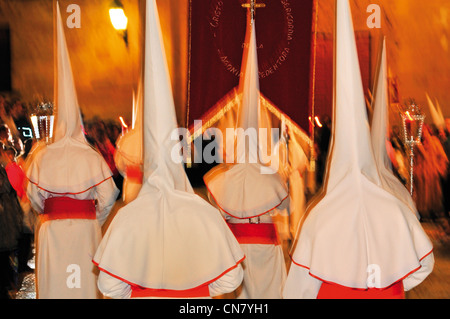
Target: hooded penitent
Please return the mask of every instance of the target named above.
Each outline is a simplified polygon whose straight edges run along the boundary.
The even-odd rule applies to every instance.
[[[34,150],[30,157],[27,175],[31,183],[35,184],[42,192],[53,193],[57,195],[70,194],[79,194],[99,184],[112,177],[112,173],[101,155],[90,146],[84,137],[83,125],[74,82],[72,72],[59,6],[57,4],[57,36],[56,69],[57,73],[55,93],[56,111],[54,130],[54,142],[48,146],[41,145]],[[79,158],[87,158],[80,162]]]
[[[97,276],[91,259],[101,238],[101,227],[106,220],[116,200],[118,191],[112,179],[112,173],[102,156],[87,143],[82,128],[82,122],[73,79],[70,61],[64,34],[64,29],[58,2],[56,2],[56,30],[57,38],[55,71],[57,72],[55,93],[56,111],[54,138],[54,143],[47,145],[43,144],[36,148],[27,159],[27,175],[30,181],[27,187],[27,194],[33,207],[41,216],[36,232],[37,236],[36,261],[36,286],[37,298],[53,299],[96,298],[101,296],[97,287]],[[70,284],[66,284],[69,266],[74,266],[79,268],[77,281],[81,287],[73,289]]]
[[[402,201],[383,188],[373,152],[352,22],[348,0],[337,0],[337,11],[335,77],[335,96],[333,133],[324,191],[321,197],[309,211],[298,235],[297,242],[292,254],[292,268],[299,267],[308,270],[309,275],[322,281],[347,287],[365,289],[369,287],[368,278],[370,267],[375,266],[379,269],[377,281],[373,284],[373,288],[385,288],[407,277],[421,267],[421,260],[431,253],[432,245],[417,218],[408,206]]]
[[[386,51],[385,41],[384,39],[381,58],[375,92],[374,109],[371,128],[371,138],[375,161],[379,170],[381,186],[396,196],[405,203],[418,218],[420,217],[412,197],[406,188],[393,173],[392,169],[392,165],[387,152],[386,144],[388,137],[388,95],[387,74]]]
[[[265,147],[271,142],[261,143],[267,136],[264,131],[259,131],[260,127],[268,128],[267,122],[261,110],[261,105],[255,27],[254,21],[247,27],[246,39],[249,44],[248,48],[244,51],[241,69],[244,73],[239,85],[239,90],[243,96],[238,113],[237,128],[236,132],[242,131],[249,132],[248,144],[243,135],[236,134],[234,149],[235,161],[231,163],[223,163],[216,166],[204,176],[205,183],[211,196],[224,213],[236,218],[250,218],[262,215],[277,207],[288,197],[287,184],[280,175],[268,165],[264,165],[260,155],[268,153]],[[239,147],[245,143],[245,148]]]
[[[144,182],[138,197],[119,211],[110,225],[93,260],[101,270],[132,285],[153,289],[182,290],[192,289],[210,283],[237,266],[244,257],[239,245],[217,209],[195,194],[188,179],[182,164],[175,161],[171,155],[178,142],[171,135],[177,128],[175,109],[162,39],[156,3],[152,0],[146,4],[144,91],[143,129],[144,135]]]
[[[135,199],[141,188],[142,184],[143,156],[143,142],[142,119],[143,98],[142,93],[142,80],[140,77],[137,93],[133,100],[133,119],[131,129],[118,139],[116,149],[114,156],[115,163],[121,175],[124,176],[123,191],[123,199],[124,203],[127,203],[134,199]]]

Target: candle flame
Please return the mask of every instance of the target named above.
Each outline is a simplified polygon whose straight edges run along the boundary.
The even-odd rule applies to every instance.
[[[315,120],[318,126],[321,127],[322,127],[322,125],[318,117],[316,116],[315,115]]]
[[[123,127],[125,128],[129,128],[128,127],[125,122],[122,116],[119,117],[119,118],[121,122]]]
[[[405,113],[408,117],[410,121],[413,121],[413,119],[410,114],[409,111],[406,111]]]

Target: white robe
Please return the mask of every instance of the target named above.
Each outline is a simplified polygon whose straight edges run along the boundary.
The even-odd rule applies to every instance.
[[[92,259],[102,236],[101,228],[113,206],[118,195],[118,191],[112,178],[98,176],[98,181],[90,181],[91,188],[84,186],[78,189],[74,189],[68,177],[62,171],[54,170],[55,185],[61,180],[66,179],[67,184],[66,191],[73,194],[63,194],[67,197],[82,200],[91,199],[96,200],[96,213],[97,219],[90,220],[84,219],[67,219],[46,221],[39,225],[36,234],[36,273],[37,299],[80,299],[102,298],[96,286],[97,274]],[[49,189],[53,186],[42,180],[45,168],[53,169],[51,159],[56,157],[65,158],[70,147],[75,154],[78,149],[83,154],[87,151],[90,156],[86,158],[82,156],[78,157],[75,162],[93,166],[99,165],[103,166],[92,170],[97,172],[102,171],[100,175],[110,173],[109,169],[99,153],[84,147],[79,149],[70,143],[63,146],[51,149],[47,148],[38,153],[32,160],[27,174],[30,180],[28,184],[27,192],[32,206],[39,214],[43,214],[45,199],[63,195],[59,194],[65,191],[59,186]],[[81,170],[76,176],[84,175]],[[69,169],[74,169],[75,164]],[[58,194],[54,194],[56,188]],[[46,188],[42,187],[43,183]]]
[[[244,277],[241,286],[236,291],[236,299],[282,299],[282,289],[287,275],[286,264],[281,243],[277,245],[269,244],[240,244],[241,247],[246,257],[242,263],[244,270]],[[261,222],[270,222],[272,219],[271,213],[268,213],[260,217]],[[277,209],[273,209],[272,214],[277,214]]]
[[[292,262],[283,292],[283,298],[288,299],[316,299],[322,284],[322,281],[310,275],[309,269],[299,266]],[[432,252],[420,262],[421,266],[419,269],[403,279],[403,286],[405,291],[409,291],[418,285],[432,272],[434,265],[434,256]]]
[[[99,290],[107,297],[115,299],[127,299],[131,298],[132,289],[129,284],[106,273],[102,271],[99,273],[98,286]],[[208,285],[210,296],[213,297],[233,292],[243,279],[243,270],[240,264],[232,270],[231,270],[215,281]],[[155,297],[149,297],[146,299],[160,299]]]
[[[283,250],[281,243],[277,245],[269,244],[239,244],[245,255],[245,258],[242,263],[243,271],[243,280],[238,289],[234,292],[232,297],[239,299],[282,299],[282,291],[287,275],[286,265]],[[273,222],[273,217],[282,215],[281,211],[286,210],[286,205],[290,203],[286,199],[282,205],[259,217],[260,223],[268,223]],[[248,219],[240,219],[233,218],[221,210],[222,214],[227,222],[240,223],[247,223]],[[216,204],[210,193],[208,193],[209,198],[212,203]],[[275,225],[277,232],[281,228]]]

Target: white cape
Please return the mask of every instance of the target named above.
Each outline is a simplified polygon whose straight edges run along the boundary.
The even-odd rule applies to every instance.
[[[162,39],[156,2],[152,0],[146,4],[146,32],[144,86],[144,183],[137,198],[119,210],[109,227],[93,259],[102,271],[129,284],[152,289],[185,290],[211,283],[238,266],[244,257],[240,246],[217,209],[195,194],[181,163],[176,163],[171,157],[171,151],[177,142],[171,138],[172,132],[177,128],[174,103]]]
[[[337,0],[337,30],[334,129],[328,168],[326,174],[325,191],[311,207],[300,230],[292,256],[293,263],[290,272],[297,267],[305,268],[311,276],[320,280],[348,287],[364,289],[369,288],[385,288],[407,277],[421,268],[421,261],[432,253],[432,245],[420,223],[410,208],[395,196],[381,187],[378,170],[375,162],[370,139],[370,134],[350,10],[348,0]],[[369,282],[370,270],[374,267],[379,270],[377,282]],[[288,278],[288,287],[294,287],[289,282],[292,278]]]

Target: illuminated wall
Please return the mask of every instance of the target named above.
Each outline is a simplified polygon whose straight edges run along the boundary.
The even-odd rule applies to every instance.
[[[387,36],[389,67],[392,75],[398,78],[399,91],[402,98],[415,98],[427,111],[425,93],[438,100],[445,116],[450,117],[450,91],[448,87],[450,80],[449,38],[450,34],[450,0],[350,0],[356,31],[369,31],[371,40],[370,53],[370,87],[373,83],[379,42],[383,34]],[[132,90],[136,88],[137,77],[140,67],[141,29],[139,12],[140,0],[122,0],[129,19],[129,44],[128,49],[119,34],[114,30],[109,20],[108,10],[111,0],[60,0],[64,20],[71,14],[65,10],[70,3],[78,4],[81,9],[81,29],[66,29],[66,36],[71,57],[77,89],[82,110],[87,117],[97,115],[107,118],[117,118],[120,114],[131,121]],[[8,25],[11,31],[11,65],[12,87],[27,101],[53,96],[53,38],[52,0],[0,0],[0,25]],[[178,117],[184,119],[187,89],[188,13],[189,0],[157,0],[171,74]],[[334,0],[319,0],[318,31],[325,37],[332,35],[334,22]],[[371,4],[378,4],[381,8],[381,29],[368,29],[366,22],[368,16],[367,7]]]
[[[128,17],[128,46],[111,24],[108,10],[112,0],[61,0],[60,5],[63,21],[72,20],[73,11],[66,12],[69,4],[77,4],[80,9],[81,28],[65,28],[66,38],[72,65],[81,110],[87,118],[95,116],[117,119],[120,114],[131,122],[132,106],[132,93],[137,87],[137,81],[141,64],[140,59],[142,44],[142,19],[139,7],[143,2],[136,0],[122,0],[125,12]],[[12,87],[15,94],[20,96],[26,103],[44,99],[53,99],[53,8],[52,1],[30,0],[0,0],[0,25],[9,25],[11,32],[11,65]],[[183,112],[186,76],[183,70],[187,68],[185,53],[186,37],[180,38],[187,27],[187,20],[181,6],[174,5],[178,0],[159,0],[161,11],[161,22],[164,26],[165,41],[170,70],[173,71],[173,84],[177,109]],[[174,11],[183,13],[183,19],[178,19]]]

